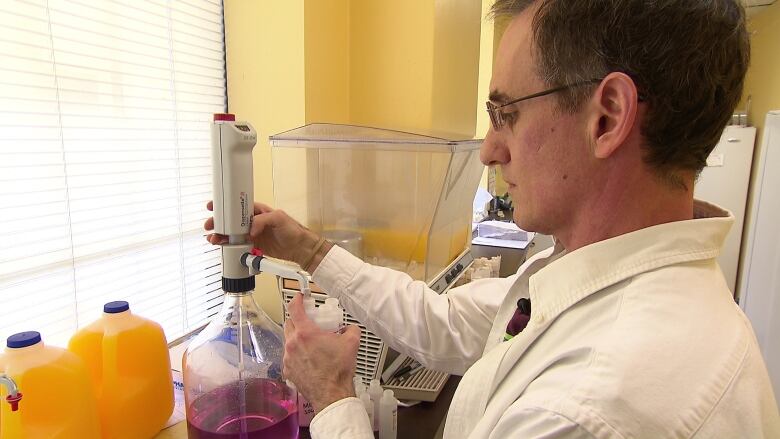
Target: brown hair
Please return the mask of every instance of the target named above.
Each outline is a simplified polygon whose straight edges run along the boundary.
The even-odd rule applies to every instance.
[[[677,170],[699,171],[705,166],[707,157],[719,140],[721,134],[741,96],[745,74],[749,63],[750,49],[743,6],[734,0],[498,0],[492,7],[491,16],[500,18],[516,16],[538,1],[539,7],[532,22],[539,77],[552,87],[602,77],[613,71],[625,72],[633,79],[648,108],[641,130],[646,142],[645,162],[655,168],[661,176],[678,183]],[[576,112],[592,93],[593,87],[575,87],[559,95],[559,105],[563,111]]]

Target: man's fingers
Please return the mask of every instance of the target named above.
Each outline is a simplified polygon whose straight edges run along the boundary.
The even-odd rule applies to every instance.
[[[350,324],[346,326],[343,332],[343,336],[344,336],[350,339],[359,346],[359,344],[362,332],[359,326]]]
[[[204,224],[204,229],[208,231],[213,230],[214,228],[214,221],[213,217],[211,217],[207,219]]]
[[[287,319],[284,324],[283,326],[284,332],[284,336],[286,340],[289,340],[293,334],[295,330],[295,326],[291,319]]]
[[[274,209],[264,203],[256,202],[254,204],[254,213],[257,214],[272,212]],[[213,211],[213,200],[207,202],[207,210],[212,211]]]
[[[215,234],[210,234],[206,237],[208,242],[214,245],[220,245],[224,244],[228,242],[228,238],[223,235]]]
[[[290,316],[290,320],[294,323],[306,317],[303,302],[303,294],[298,292],[289,303],[287,308]]]
[[[303,293],[298,293],[290,302],[288,305],[288,311],[290,315],[290,319],[296,328],[302,329],[311,327],[315,323],[306,315],[303,300]]]
[[[262,235],[266,227],[272,227],[278,222],[279,216],[276,211],[269,211],[271,212],[260,213],[255,215],[252,219],[250,230],[250,235],[252,238],[256,238]]]
[[[256,202],[254,204],[254,212],[257,216],[257,214],[269,213],[274,211],[274,209],[264,203]]]

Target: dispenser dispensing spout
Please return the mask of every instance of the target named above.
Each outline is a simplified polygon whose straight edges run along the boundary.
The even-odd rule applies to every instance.
[[[249,253],[244,254],[241,259],[241,263],[249,269],[251,274],[258,274],[261,272],[265,272],[286,278],[297,279],[300,283],[301,290],[305,298],[309,298],[311,292],[307,273],[301,270],[298,270],[296,266],[289,265],[278,262],[263,256],[262,251],[255,248]]]
[[[11,406],[11,411],[18,411],[19,402],[22,398],[22,393],[19,392],[15,382],[4,374],[0,374],[0,385],[4,385],[8,390],[8,394],[6,400]]]
[[[311,294],[307,272],[300,270],[296,272],[296,273],[301,284],[301,290],[305,298],[309,298]]]

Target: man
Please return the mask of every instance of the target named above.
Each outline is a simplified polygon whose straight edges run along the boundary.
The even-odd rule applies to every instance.
[[[647,437],[747,438],[780,437],[780,420],[767,373],[749,323],[734,303],[715,259],[734,217],[718,207],[692,199],[694,182],[739,99],[749,56],[743,9],[735,0],[688,1],[684,0],[497,0],[493,15],[511,17],[496,56],[488,107],[492,124],[480,154],[485,165],[500,166],[516,206],[515,220],[521,228],[555,235],[556,247],[531,259],[511,278],[477,281],[440,296],[402,273],[367,264],[316,236],[280,211],[259,204],[250,235],[267,254],[296,261],[312,274],[314,281],[392,347],[437,370],[464,375],[450,407],[444,438],[580,438]],[[306,317],[299,297],[289,303],[290,318],[286,323],[285,373],[319,412],[310,426],[314,438],[372,438],[364,408],[353,394],[351,381],[359,335],[355,327],[340,335],[323,333]]]

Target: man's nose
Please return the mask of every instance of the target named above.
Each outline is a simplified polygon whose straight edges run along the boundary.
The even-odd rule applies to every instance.
[[[480,150],[480,159],[485,166],[493,166],[507,163],[509,160],[509,152],[503,139],[491,127],[488,131],[482,144]]]

